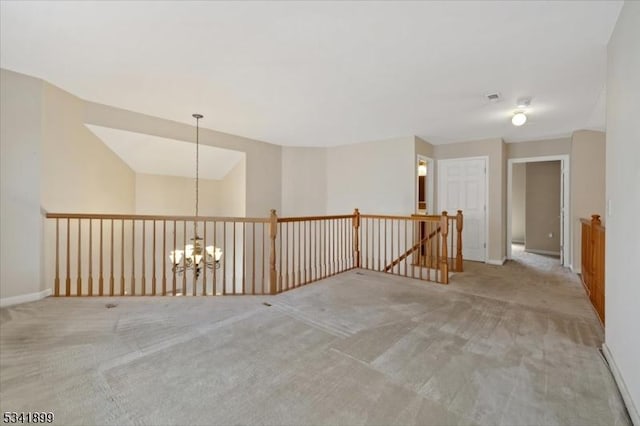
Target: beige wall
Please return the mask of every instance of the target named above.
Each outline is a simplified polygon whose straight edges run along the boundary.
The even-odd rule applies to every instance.
[[[560,254],[560,216],[561,196],[560,192],[561,174],[561,161],[546,161],[544,162],[534,162],[526,163],[526,238],[525,249],[529,251],[552,254]]]
[[[526,218],[526,163],[514,163],[512,173],[512,216],[511,220],[512,228],[512,241],[515,243],[525,243],[526,232],[525,228]]]
[[[489,204],[487,208],[489,223],[489,231],[487,237],[487,242],[489,255],[488,260],[493,263],[502,263],[505,257],[506,225],[506,191],[505,158],[506,148],[501,138],[478,141],[439,145],[434,146],[434,155],[438,160],[443,159],[488,156],[488,178],[489,182],[488,193]]]
[[[415,152],[415,142],[413,136],[387,140],[335,147],[327,149],[327,214],[347,214],[353,212],[354,208],[359,208],[362,213],[395,214],[409,214],[415,210]]]
[[[212,146],[244,152],[246,156],[246,182],[245,205],[246,215],[256,217],[268,217],[270,209],[281,209],[281,147],[271,144],[211,130],[205,127],[215,125],[214,118],[205,117],[201,124],[204,128],[200,128],[200,143]],[[92,124],[186,141],[193,142],[194,129],[192,125],[180,123],[101,104],[86,102],[86,123]],[[185,111],[185,116],[189,117],[192,111]]]
[[[283,216],[300,216],[325,214],[327,210],[327,151],[335,148],[310,148],[282,147],[282,211],[279,213]]]
[[[571,170],[571,225],[573,234],[572,257],[572,265],[575,272],[581,272],[581,225],[580,218],[590,218],[592,214],[598,214],[602,216],[602,222],[606,221],[605,214],[605,133],[597,131],[580,130],[573,133],[572,137],[571,154],[572,165]]]
[[[607,215],[606,236],[606,281],[605,302],[606,320],[605,341],[614,373],[619,373],[622,380],[618,382],[634,424],[640,424],[638,413],[640,406],[640,369],[637,364],[640,357],[640,341],[637,328],[640,321],[640,290],[638,268],[640,257],[640,222],[638,218],[640,207],[640,129],[636,115],[640,109],[640,49],[638,45],[640,38],[640,2],[625,1],[608,46],[607,91],[606,195],[611,208]]]
[[[430,143],[423,139],[418,137],[414,137],[415,145],[415,151],[416,155],[421,155],[429,158],[433,158],[434,152],[434,146]]]
[[[571,153],[571,138],[562,138],[542,140],[521,142],[517,143],[510,143],[506,144],[507,150],[507,159],[560,155],[567,155]]]
[[[0,239],[1,243],[0,286],[0,299],[40,292],[45,289],[41,282],[41,264],[42,219],[40,209],[41,200],[40,179],[42,135],[42,81],[5,70],[0,70],[0,155],[1,165],[0,194]],[[27,262],[23,258],[25,253],[32,253]]]
[[[211,206],[212,210],[218,215],[232,217],[242,217],[246,216],[246,176],[247,172],[246,167],[246,160],[243,158],[237,165],[232,168],[222,180],[219,187],[219,199],[210,200],[211,204],[217,204],[217,206]],[[263,214],[259,217],[265,217]]]
[[[135,173],[112,151],[99,139],[84,126],[84,101],[48,83],[44,83],[44,100],[42,156],[47,160],[42,163],[41,183],[43,208],[50,212],[116,213],[133,214],[135,209]]]
[[[195,212],[195,183],[193,178],[145,174],[137,173],[135,177],[135,214],[153,215],[192,216]],[[220,201],[221,181],[204,179],[199,179],[199,216],[216,216]]]

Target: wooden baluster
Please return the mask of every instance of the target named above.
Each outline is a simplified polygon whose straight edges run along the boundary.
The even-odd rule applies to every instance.
[[[411,228],[412,226],[411,234],[413,237],[412,244],[414,244],[420,241],[421,239],[419,233],[417,233],[416,228],[416,223],[420,223],[415,220],[411,220]],[[415,268],[417,260],[416,259],[416,254],[415,250],[412,254],[411,271],[411,277],[415,279]]]
[[[299,222],[302,229],[302,253],[303,257],[302,262],[302,284],[306,284],[307,282],[307,244],[306,225],[306,221]]]
[[[425,258],[426,252],[423,252],[424,248],[423,249],[424,245],[422,241],[425,236],[429,235],[429,230],[428,221],[423,221],[421,218],[418,224],[419,224],[418,237],[417,236],[419,245],[418,250],[418,263],[419,279],[423,280],[423,272],[425,262]],[[422,232],[424,228],[424,236]]]
[[[152,296],[156,296],[157,292],[156,286],[157,282],[156,275],[157,262],[156,257],[157,259],[156,248],[156,234],[157,232],[156,221],[154,218],[153,223],[153,227],[152,250]],[[163,254],[164,256],[164,251]]]
[[[401,241],[400,225],[401,221],[399,218],[396,222],[397,228],[396,226],[397,232],[397,251],[399,257],[402,253],[400,240]],[[401,261],[398,261],[398,275],[402,275]]]
[[[261,294],[266,294],[265,275],[266,262],[265,257],[265,240],[266,228],[265,223],[261,224],[262,234],[262,251],[261,249],[262,256],[261,267],[262,271],[261,276]]]
[[[115,287],[114,264],[114,221],[115,220],[111,219],[110,226],[110,267],[109,290],[109,296],[113,296],[115,291]]]
[[[405,218],[404,223],[404,248],[408,250],[411,246],[409,245],[407,229],[408,227],[408,222]],[[407,277],[408,275],[408,260],[409,256],[407,255],[404,260],[404,276]]]
[[[364,269],[369,269],[369,229],[368,231],[369,225],[369,220],[368,218],[364,218],[364,222],[363,231],[364,235],[363,239],[364,245]]]
[[[183,241],[182,248],[185,249],[184,255],[182,260],[183,260],[182,286],[181,295],[183,296],[187,296],[187,273],[186,260],[187,256],[186,249],[187,240],[186,235],[187,237],[187,231],[186,220],[183,220]],[[195,244],[195,239],[194,242]]]
[[[348,266],[347,261],[347,246],[346,242],[347,242],[348,227],[347,220],[343,219],[340,219],[339,222],[341,226],[341,239],[340,237],[341,245],[341,267],[340,272],[346,270]]]
[[[382,254],[381,247],[382,249],[381,242],[381,234],[380,230],[381,224],[381,220],[382,219],[378,218],[377,235],[378,250],[377,253],[377,271],[382,271],[381,260],[381,252]]]
[[[429,239],[425,245],[425,254],[427,269],[427,280],[431,282],[431,271],[432,267],[431,260],[432,252],[431,254],[432,249],[432,245],[430,239]],[[431,227],[426,224],[432,223],[427,221],[425,225],[426,231],[424,236],[428,236],[431,235]],[[437,234],[433,236],[437,239]],[[434,274],[437,275],[437,272],[434,271]]]
[[[223,229],[223,246],[225,250],[222,267],[223,271],[222,295],[226,295],[226,267],[227,261],[226,263],[227,253],[227,242],[226,238],[227,228],[227,223],[225,220],[223,223],[222,221]]]
[[[213,284],[212,293],[215,297],[217,294],[217,274],[218,264],[215,263],[215,248],[218,247],[217,236],[217,225],[216,221],[213,221],[213,234],[214,256],[214,268],[212,273],[213,277]],[[226,256],[226,253],[223,253],[223,256]],[[223,261],[224,263],[224,259],[220,259]]]
[[[54,296],[60,296],[60,289],[59,266],[59,220],[60,219],[56,218],[56,239],[55,262],[55,267],[54,290]]]
[[[132,247],[131,254],[132,252],[131,271],[131,282],[130,286],[131,290],[131,295],[134,296],[136,295],[135,286],[135,220],[132,220]]]
[[[453,225],[453,218],[448,218],[448,229],[451,229],[451,232],[449,232],[449,249],[448,253],[451,257],[447,259],[448,263],[450,269],[455,267],[453,261],[454,250],[453,245],[453,240],[454,234],[453,230],[456,228]]]
[[[208,254],[206,249],[207,245],[207,224],[206,220],[203,220],[203,241],[202,245],[203,255],[203,271],[202,292],[202,296],[207,296],[207,284]],[[215,267],[215,262],[213,266]],[[215,272],[215,268],[214,270],[213,274]],[[215,257],[215,251],[214,254]]]
[[[334,222],[335,230],[335,238],[334,236],[335,250],[334,254],[335,264],[334,275],[340,272],[340,241],[341,243],[340,234],[340,220],[336,219]]]
[[[77,254],[77,279],[76,292],[76,296],[82,296],[82,290],[81,267],[81,219],[78,219],[78,234],[77,245],[78,249]]]
[[[301,256],[302,250],[302,241],[301,237],[302,231],[302,222],[297,222],[298,226],[298,250],[297,273],[297,285],[295,286],[300,286],[302,281],[302,275],[303,261]]]
[[[65,292],[66,292],[65,296],[71,296],[71,289],[70,266],[70,220],[71,219],[67,218],[66,249],[66,271],[65,288]]]
[[[463,220],[463,214],[462,210],[458,210],[456,217],[457,242],[456,263],[456,272],[463,272],[463,260],[462,247],[463,241],[462,243]]]
[[[446,240],[448,232],[448,224],[447,211],[442,212],[441,226],[442,242],[443,240],[442,249],[442,253],[441,268],[441,283],[445,284],[449,284],[448,269],[448,257]]]
[[[318,229],[319,221],[317,220],[310,223],[311,229],[312,236],[311,234],[312,242],[312,252],[310,258],[312,262],[312,275],[311,273],[312,280],[318,280],[318,245],[317,247],[318,241]]]
[[[177,285],[176,272],[177,264],[175,260],[176,259],[177,241],[177,222],[175,219],[173,222],[173,237],[174,259],[172,263],[172,292],[173,296],[177,296]]]
[[[242,238],[243,242],[242,247],[242,289],[241,293],[244,295],[246,291],[246,254],[248,251],[246,244],[246,222],[242,222]]]
[[[286,272],[283,268],[283,259],[285,256],[283,249],[283,241],[285,237],[286,223],[278,223],[279,232],[276,232],[276,235],[280,235],[279,242],[278,261],[279,259],[278,275],[277,277],[279,281],[277,288],[277,292],[282,292],[285,288],[285,284]],[[273,294],[271,290],[271,282],[269,285],[269,294]],[[286,250],[286,243],[285,248]]]
[[[327,244],[326,246],[327,235],[327,231],[326,220],[322,220],[320,223],[320,228],[321,238],[320,242],[321,250],[321,277],[326,279],[327,274],[326,261],[327,253],[326,255]]]
[[[289,248],[291,244],[290,241],[290,223],[284,223],[285,230],[284,228],[285,234],[285,250],[286,254],[285,259],[285,290],[289,290],[290,286],[290,280],[289,257]]]
[[[104,289],[103,266],[103,219],[101,218],[99,223],[100,223],[99,251],[99,296],[104,296]]]
[[[162,260],[163,258],[162,267],[162,295],[166,297],[166,289],[167,291],[166,284],[167,284],[166,279],[166,259],[167,255],[166,246],[166,220],[163,220],[163,232],[162,255]]]
[[[192,285],[192,296],[197,296],[197,282],[199,275],[199,262],[196,262],[197,257],[196,256],[196,249],[198,245],[198,238],[197,240],[198,235],[197,220],[194,216],[193,225],[193,239],[192,239],[194,247],[193,256],[193,262]],[[202,244],[200,242],[200,249],[203,250]],[[202,251],[200,253],[202,256]]]
[[[125,238],[125,223],[123,218],[121,221],[121,263],[120,267],[121,271],[121,284],[120,295],[123,296],[126,294],[125,289],[125,275],[124,262],[125,244],[124,246]]]
[[[88,296],[93,296],[93,283],[92,270],[93,272],[92,263],[93,265],[92,256],[92,247],[93,243],[92,232],[92,219],[88,219],[89,225],[89,239],[88,262]]]
[[[277,294],[277,281],[276,258],[276,248],[277,226],[278,226],[276,210],[271,210],[270,215],[270,254],[269,258],[270,268],[270,294]]]
[[[145,274],[146,264],[146,220],[142,220],[142,254],[141,269],[142,267],[141,274],[141,295],[144,296],[146,295],[146,278]]]
[[[306,262],[308,273],[308,282],[313,282],[312,267],[312,237],[312,227],[315,222],[307,221],[304,225],[308,225],[307,232],[307,258],[306,256],[307,264]]]
[[[236,295],[236,239],[236,223],[234,220],[232,223],[233,227],[233,231],[232,233],[233,239],[233,243],[232,248],[233,246],[232,273],[232,286],[233,290],[232,294]]]
[[[389,263],[385,262],[385,270],[387,267],[387,265],[392,264],[392,266],[389,270],[390,273],[393,274],[395,265],[393,265],[394,257],[394,234],[393,219],[391,219],[390,224],[390,258]]]
[[[256,263],[255,259],[256,255],[256,237],[255,239],[256,225],[254,221],[252,224],[252,280],[252,289],[251,294],[255,295],[256,293],[256,276],[255,272]]]

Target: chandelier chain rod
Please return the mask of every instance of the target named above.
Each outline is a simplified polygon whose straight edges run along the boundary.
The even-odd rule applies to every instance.
[[[197,118],[197,122],[196,141],[196,186],[196,195],[195,214],[196,218],[198,216],[199,190],[199,118]]]

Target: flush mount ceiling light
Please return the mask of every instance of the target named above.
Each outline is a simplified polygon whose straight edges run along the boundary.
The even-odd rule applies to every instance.
[[[525,124],[527,120],[527,117],[524,112],[519,111],[514,114],[511,120],[513,125],[516,126],[521,126]]]

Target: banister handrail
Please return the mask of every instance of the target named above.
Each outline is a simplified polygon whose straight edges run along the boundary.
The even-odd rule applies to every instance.
[[[410,248],[404,253],[394,260],[388,265],[385,268],[385,272],[387,272],[397,265],[414,252],[416,251],[427,242],[435,236],[441,231],[441,227],[438,228],[426,236],[412,247]]]
[[[348,215],[338,215],[316,216],[310,216],[288,217],[278,217],[278,223],[293,222],[310,221],[325,220],[348,219],[354,217],[353,213]]]
[[[408,216],[402,215],[392,215],[364,214],[360,214],[361,218],[378,219],[393,219],[400,220],[425,221],[440,221],[443,215],[406,215]],[[448,216],[454,218],[456,216]]]
[[[154,215],[124,214],[105,214],[83,213],[47,213],[45,218],[56,219],[104,219],[108,220],[112,219],[117,220],[155,220],[160,221],[164,220],[169,221],[199,221],[197,222],[207,221],[249,223],[269,223],[270,218],[238,217],[210,216]]]

